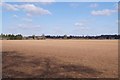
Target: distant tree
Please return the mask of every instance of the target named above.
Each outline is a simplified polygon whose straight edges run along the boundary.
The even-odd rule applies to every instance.
[[[70,35],[70,36],[65,35],[61,36],[57,35],[58,36],[53,36],[47,35],[46,37],[43,33],[40,37],[42,39],[47,39],[45,38],[50,39],[120,39],[120,35],[114,34],[116,35],[107,35],[93,36],[76,36],[72,35],[74,36]],[[16,35],[12,34],[0,34],[0,39],[14,40],[22,40],[24,37],[20,34]],[[34,35],[32,36],[25,37],[26,39],[33,38],[31,39],[35,39],[38,37]]]
[[[63,35],[65,36],[62,38],[67,39],[67,35]]]
[[[46,39],[45,35],[43,33],[41,37],[43,38],[41,39]]]
[[[0,37],[1,40],[3,35],[3,34],[1,34]]]
[[[16,35],[16,37],[17,40],[22,40],[23,38],[24,37],[20,34]]]
[[[35,35],[32,35],[32,38],[35,39]]]

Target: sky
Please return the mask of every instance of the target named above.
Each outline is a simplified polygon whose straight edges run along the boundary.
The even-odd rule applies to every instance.
[[[3,2],[119,2],[119,0],[0,0]]]
[[[0,17],[2,17],[2,21],[1,23],[2,28],[0,32],[2,33],[9,34],[13,34],[32,35],[39,35],[43,34],[48,35],[89,35],[97,35],[114,34],[118,34],[118,19],[117,2],[2,2],[4,3],[0,4],[0,9],[2,6],[2,12],[1,10],[2,16],[0,14]]]

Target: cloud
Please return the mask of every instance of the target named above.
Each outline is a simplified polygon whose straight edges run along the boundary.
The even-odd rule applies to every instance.
[[[79,21],[81,22],[77,22],[74,24],[76,27],[76,29],[83,30],[84,30],[88,29],[87,25],[88,25],[87,21]]]
[[[6,8],[6,10],[11,11],[17,11],[20,10],[13,5],[6,3],[1,3],[2,6]]]
[[[21,33],[26,35],[31,34],[32,31],[32,34],[40,34],[42,32],[42,28],[43,28],[41,25],[37,24],[29,23],[29,24],[25,22],[24,23],[20,23],[11,25],[10,26],[7,30],[4,30],[8,32],[6,33],[12,33],[16,34],[17,33]]]
[[[91,11],[91,14],[95,16],[107,16],[111,15],[116,12],[118,11],[118,3],[116,3],[113,5],[114,9],[107,9],[99,10],[95,10]],[[97,5],[98,4],[95,4],[91,5],[91,7],[96,7]]]
[[[85,26],[84,23],[81,22],[77,23],[79,22],[75,23],[75,27],[76,26],[82,27]]]
[[[117,10],[113,9],[114,10],[107,9],[103,9],[105,10],[93,10],[91,13],[92,15],[97,16],[108,16],[112,14],[113,13],[117,12]]]
[[[91,8],[95,8],[99,6],[99,5],[95,3],[90,5]]]
[[[118,9],[118,3],[116,3],[112,6],[116,9]]]
[[[19,0],[17,1],[24,2],[55,2],[55,0]]]
[[[52,13],[51,12],[40,7],[38,7],[33,4],[24,4],[22,5],[17,5],[16,7],[25,11],[26,13],[27,11],[27,15],[31,16],[36,15],[44,15],[48,14],[51,15]]]
[[[120,3],[116,3],[112,6],[116,7],[114,8],[120,12]]]
[[[16,25],[18,29],[22,29],[35,30],[40,29],[42,27],[39,25],[33,24],[21,23],[23,24],[18,24]]]
[[[27,12],[27,15],[31,16],[38,15],[48,15],[46,14],[50,15],[53,14],[51,12],[47,10],[40,7],[35,6],[37,5],[31,4],[26,4],[18,5],[14,5],[6,3],[3,3],[3,8],[4,6],[7,10],[12,11],[21,11],[19,10]]]
[[[26,11],[26,13],[27,11],[29,15],[40,15],[51,14],[51,12],[49,12],[49,11],[42,8],[36,6],[32,4],[24,4],[26,5],[21,5],[20,8]]]
[[[50,4],[56,1],[54,0],[16,0],[16,2],[37,2],[44,5]]]
[[[13,15],[14,18],[18,18],[18,15]]]

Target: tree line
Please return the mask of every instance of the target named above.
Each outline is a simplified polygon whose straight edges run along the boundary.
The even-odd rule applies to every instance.
[[[71,36],[73,35],[67,36],[68,35],[60,36],[53,36],[47,35],[49,36],[45,36],[46,38],[55,39],[120,39],[120,35],[107,35],[93,36]]]
[[[20,34],[15,35],[13,34],[1,34],[0,37],[1,39],[12,40],[22,40],[23,38],[24,37]]]
[[[1,34],[0,37],[0,39],[7,40],[27,40],[31,39],[35,40],[46,39],[120,39],[120,35],[115,35],[117,34],[113,35],[107,35],[93,36],[74,36],[70,35],[70,36],[65,35],[61,36],[56,36],[46,35],[42,34],[41,36],[36,36],[34,35],[30,36],[26,36],[26,37],[20,34],[15,35],[13,34]]]

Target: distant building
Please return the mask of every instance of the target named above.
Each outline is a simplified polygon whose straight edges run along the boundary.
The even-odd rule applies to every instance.
[[[46,38],[42,36],[27,36],[29,37],[24,37],[23,40],[42,40]]]
[[[42,36],[36,36],[37,41],[38,40],[41,40],[42,38]]]

